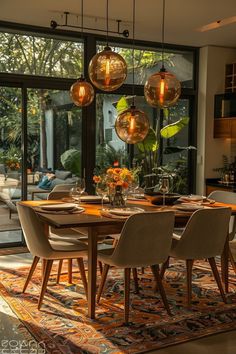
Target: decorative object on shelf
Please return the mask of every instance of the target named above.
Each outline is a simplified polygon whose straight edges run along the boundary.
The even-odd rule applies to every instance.
[[[111,167],[106,170],[106,172],[100,175],[96,175],[92,178],[96,185],[102,184],[107,186],[109,190],[108,193],[111,205],[115,207],[125,207],[125,201],[126,197],[125,192],[132,184],[135,178],[135,172],[131,171],[127,168]]]
[[[114,52],[108,44],[108,35],[109,31],[108,26],[108,0],[107,0],[106,5],[106,12],[107,34],[106,45],[103,51],[96,54],[90,61],[88,70],[90,79],[93,84],[98,88],[104,91],[109,91],[107,92],[113,91],[119,88],[124,82],[127,76],[127,65],[125,61],[122,56]]]
[[[129,144],[134,144],[143,141],[148,133],[150,124],[149,125],[149,120],[146,114],[142,111],[136,108],[135,103],[134,87],[135,83],[135,74],[134,70],[135,64],[134,48],[135,44],[135,0],[133,0],[133,39],[132,58],[133,70],[132,74],[133,78],[132,88],[133,86],[132,104],[130,108],[122,110],[119,114],[116,120],[115,125],[115,129],[117,134],[120,139]]]
[[[165,18],[165,0],[163,0],[163,7],[162,30],[162,66],[159,72],[154,74],[149,77],[145,84],[144,89],[144,93],[146,100],[151,106],[165,108],[174,105],[177,101],[181,93],[181,87],[180,83],[174,75],[166,70],[164,66],[164,40]]]
[[[91,104],[94,98],[94,90],[92,85],[88,82],[86,80],[81,72],[81,77],[71,86],[70,91],[70,95],[73,101],[76,106],[83,107],[87,106]],[[83,36],[83,1],[85,0],[81,0],[81,39]]]

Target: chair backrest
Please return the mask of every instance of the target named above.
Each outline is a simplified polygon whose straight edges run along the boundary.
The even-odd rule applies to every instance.
[[[44,230],[43,224],[38,217],[34,211],[31,207],[24,206],[17,203],[17,209],[21,226],[23,231],[27,246],[32,255],[44,258],[47,258],[53,251],[48,240],[48,238]]]
[[[231,204],[235,204],[236,206],[236,193],[225,191],[216,190],[216,191],[211,192],[208,197],[208,198],[213,199],[218,202],[226,203]],[[229,226],[229,240],[231,240],[235,237],[236,231],[236,218],[235,216],[231,216]]]
[[[122,230],[120,238],[116,247],[112,255],[112,261],[114,265],[126,268],[139,267],[158,264],[164,262],[167,258],[170,250],[175,217],[173,212],[168,211],[166,212],[151,212],[136,214],[130,217],[126,222]]]
[[[201,259],[214,257],[222,254],[222,253],[228,232],[228,228],[231,212],[231,208],[213,208],[211,209],[201,209],[193,213],[186,226],[179,241],[177,243],[176,247],[172,247],[171,254],[172,255],[182,259]]]
[[[72,184],[61,184],[55,185],[55,186],[52,190],[52,192],[61,191],[68,191],[68,193],[71,189],[71,188],[75,187],[76,183]]]

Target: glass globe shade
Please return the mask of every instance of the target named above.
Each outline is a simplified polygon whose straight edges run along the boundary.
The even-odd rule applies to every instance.
[[[134,144],[143,141],[148,133],[150,125],[149,124],[149,120],[146,114],[142,111],[138,110],[135,106],[131,106],[130,108],[124,111],[120,114],[118,116],[115,123],[115,129],[117,134],[120,139],[129,144]]]
[[[156,107],[158,106],[164,108],[174,105],[177,101],[181,93],[181,87],[180,83],[173,74],[162,69],[161,71],[150,76],[146,82],[144,88],[144,93],[146,100],[151,106]]]
[[[113,52],[110,47],[105,47],[103,51],[95,55],[90,62],[88,70],[90,79],[94,86],[104,91],[113,91],[119,88],[124,82],[127,76],[127,65],[125,61],[122,56],[117,53]]]
[[[71,87],[70,90],[70,94],[71,98],[76,106],[83,107],[87,106],[91,104],[94,98],[94,89],[92,85],[83,78],[82,77],[76,81]]]

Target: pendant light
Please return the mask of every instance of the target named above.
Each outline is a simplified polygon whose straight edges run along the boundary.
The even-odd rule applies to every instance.
[[[164,40],[165,18],[165,0],[163,0],[163,6],[162,29],[162,66],[159,72],[154,74],[149,77],[145,84],[144,89],[144,93],[146,100],[151,106],[156,107],[158,106],[162,108],[166,108],[175,104],[177,101],[181,93],[181,87],[180,83],[174,75],[166,70],[164,66]]]
[[[120,114],[118,116],[115,123],[115,129],[117,134],[120,139],[129,144],[133,144],[141,142],[145,138],[148,133],[150,125],[149,124],[149,120],[146,114],[142,111],[136,108],[135,103],[134,87],[135,83],[135,68],[134,70],[135,62],[135,4],[135,0],[133,0],[133,45],[132,54],[133,76],[133,101],[131,107]]]
[[[104,50],[96,54],[90,61],[88,70],[90,79],[94,86],[104,91],[113,91],[119,88],[124,82],[127,76],[127,65],[125,61],[121,55],[112,51],[108,44],[108,1],[110,0],[106,0],[106,12],[107,42]]]
[[[81,73],[81,77],[71,86],[70,91],[70,95],[72,100],[76,106],[83,107],[87,106],[91,104],[94,98],[94,89],[92,85],[88,82],[86,80]],[[83,36],[83,0],[81,0],[81,40]]]

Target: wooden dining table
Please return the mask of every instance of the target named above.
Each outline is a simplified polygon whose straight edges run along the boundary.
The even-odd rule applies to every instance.
[[[60,200],[43,201],[23,201],[19,203],[29,207],[36,208],[36,212],[43,223],[44,223],[46,232],[49,234],[49,226],[60,229],[61,228],[72,228],[85,227],[88,231],[88,315],[91,319],[95,318],[96,297],[97,279],[97,244],[98,236],[114,234],[120,233],[125,222],[125,219],[121,219],[102,216],[101,213],[101,204],[91,204],[81,203],[81,205],[85,210],[82,214],[69,213],[63,215],[59,213],[44,213],[39,211],[38,207],[43,204],[53,204],[63,202]],[[189,211],[180,211],[171,206],[162,207],[153,205],[148,201],[142,200],[132,201],[127,203],[129,207],[137,207],[141,208],[145,211],[157,212],[161,212],[165,210],[173,210],[175,213],[175,227],[181,227],[185,225],[193,212]],[[221,260],[221,267],[222,279],[225,285],[226,292],[228,292],[228,269],[229,243],[227,238]],[[221,203],[216,203],[209,206],[212,207],[231,207],[232,215],[236,215],[236,205]]]

